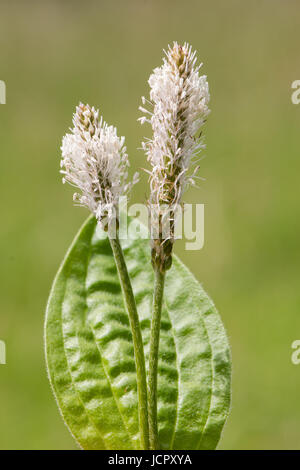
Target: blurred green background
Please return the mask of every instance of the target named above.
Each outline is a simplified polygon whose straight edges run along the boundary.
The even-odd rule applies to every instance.
[[[205,131],[207,147],[200,174],[206,178],[200,189],[189,190],[186,201],[205,203],[205,246],[200,252],[187,252],[179,242],[177,252],[202,283],[217,305],[231,341],[233,361],[233,387],[232,410],[219,447],[223,449],[300,449],[300,367],[291,363],[291,342],[300,338],[299,239],[299,140],[300,106],[291,104],[291,83],[300,77],[299,46],[300,2],[291,0],[253,0],[249,2],[234,0],[179,1],[175,0],[105,0],[99,1],[0,2],[0,78],[7,84],[7,105],[0,105],[1,275],[0,339],[7,343],[7,365],[0,365],[0,449],[64,449],[76,447],[59,414],[46,377],[43,346],[43,326],[45,305],[53,277],[72,238],[87,215],[86,210],[72,206],[72,188],[63,186],[58,172],[61,140],[70,125],[75,106],[80,100],[98,106],[108,122],[117,125],[119,134],[125,135],[133,170],[146,165],[144,155],[137,148],[148,129],[138,124],[140,96],[148,94],[147,80],[153,68],[161,64],[162,50],[173,40],[190,42],[197,51],[210,83],[212,111]],[[142,183],[135,187],[132,202],[143,202],[147,194],[147,177],[143,176]]]

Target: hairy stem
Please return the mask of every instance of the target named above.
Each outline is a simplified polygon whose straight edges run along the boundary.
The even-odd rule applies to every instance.
[[[125,305],[129,316],[130,325],[132,333],[135,359],[137,378],[138,402],[140,439],[142,449],[149,449],[149,429],[148,420],[147,397],[147,388],[146,371],[143,344],[139,320],[134,296],[122,249],[118,237],[114,239],[110,239],[110,242],[116,263],[119,277],[125,301]]]
[[[162,306],[164,287],[165,273],[161,271],[159,267],[155,267],[155,277],[153,301],[153,307],[151,324],[150,343],[149,369],[148,384],[148,404],[149,426],[150,449],[153,450],[159,449],[158,429],[157,418],[157,384],[158,362],[161,316]]]

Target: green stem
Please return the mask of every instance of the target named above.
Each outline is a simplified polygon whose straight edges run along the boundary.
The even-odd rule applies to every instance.
[[[110,242],[114,256],[125,301],[125,305],[129,316],[130,325],[132,333],[135,359],[137,378],[138,401],[140,437],[142,449],[149,449],[149,430],[148,421],[147,398],[147,390],[146,371],[143,344],[139,320],[134,296],[122,249],[120,243],[118,236],[114,239],[110,239]]]
[[[149,426],[150,448],[151,450],[155,450],[159,449],[158,429],[157,420],[157,385],[158,363],[160,329],[162,305],[163,298],[165,274],[160,271],[159,267],[155,267],[155,278],[153,300],[153,307],[151,324],[150,343],[149,369],[148,384],[148,404]]]

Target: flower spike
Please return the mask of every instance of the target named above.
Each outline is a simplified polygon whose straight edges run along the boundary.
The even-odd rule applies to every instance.
[[[196,54],[186,42],[183,46],[174,41],[173,47],[169,46],[164,58],[162,67],[155,68],[149,79],[151,108],[149,111],[143,107],[147,105],[147,101],[143,96],[142,101],[143,105],[140,109],[145,115],[139,119],[141,123],[148,122],[152,125],[153,138],[142,143],[143,148],[152,167],[150,178],[150,195],[149,204],[151,213],[152,223],[158,223],[159,231],[158,237],[152,243],[152,262],[164,271],[171,266],[174,237],[176,210],[180,204],[185,190],[189,183],[193,184],[197,168],[197,156],[204,146],[199,130],[203,126],[210,111],[208,105],[210,96],[206,76],[200,76],[199,71],[201,66],[196,65],[197,60]],[[164,235],[166,223],[169,227],[168,235]]]
[[[104,122],[102,116],[99,120],[99,111],[92,107],[80,103],[73,117],[73,130],[64,136],[61,149],[62,153],[61,166],[61,172],[63,176],[63,182],[68,182],[79,189],[81,193],[75,193],[72,199],[80,205],[86,206],[96,217],[100,225],[105,221],[105,228],[109,223],[116,215],[116,209],[118,205],[119,197],[127,193],[138,180],[138,173],[135,174],[132,182],[127,183],[129,162],[124,143],[124,137],[118,137],[116,128]]]

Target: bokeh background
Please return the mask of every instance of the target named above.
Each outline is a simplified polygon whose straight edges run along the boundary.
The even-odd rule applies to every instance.
[[[61,419],[47,380],[43,347],[43,326],[45,305],[53,277],[72,238],[87,215],[86,210],[72,206],[72,188],[63,186],[58,172],[61,138],[71,124],[72,113],[79,100],[98,106],[108,122],[117,125],[119,134],[125,135],[133,171],[146,165],[143,153],[137,149],[143,136],[151,131],[137,123],[140,96],[148,93],[147,79],[153,67],[161,64],[162,50],[173,40],[190,42],[197,51],[209,78],[212,111],[205,131],[207,147],[200,174],[206,178],[200,188],[189,190],[186,201],[205,203],[205,246],[200,252],[187,252],[179,242],[177,252],[202,283],[217,305],[231,341],[233,361],[233,387],[232,410],[219,447],[223,449],[300,449],[300,367],[291,363],[291,342],[300,338],[299,239],[300,222],[299,211],[299,141],[300,107],[291,103],[291,83],[300,77],[299,47],[300,41],[300,3],[296,0],[253,0],[249,2],[234,0],[133,0],[3,2],[0,8],[0,78],[7,84],[7,105],[0,105],[0,165],[1,217],[0,267],[1,282],[0,338],[7,344],[7,365],[0,365],[0,449],[68,449],[77,447]],[[147,179],[144,175],[132,197],[132,202],[144,201],[147,194]]]

